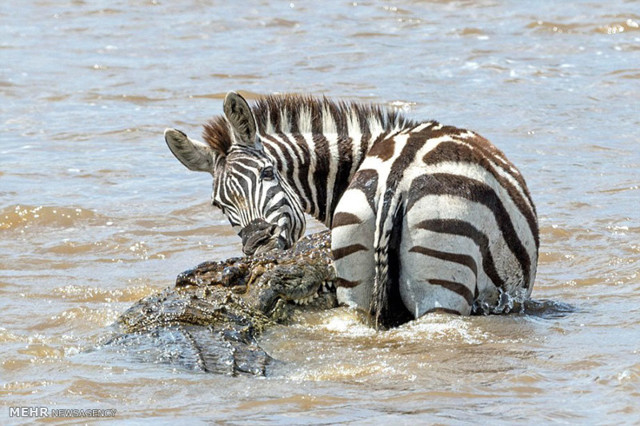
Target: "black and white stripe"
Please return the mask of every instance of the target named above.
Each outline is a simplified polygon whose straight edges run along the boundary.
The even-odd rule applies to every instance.
[[[419,123],[408,120],[398,113],[377,107],[302,96],[271,96],[258,100],[251,109],[238,94],[231,93],[225,101],[225,116],[215,118],[205,126],[204,143],[191,140],[179,131],[167,130],[167,142],[174,153],[189,169],[210,171],[214,177],[213,203],[222,207],[232,224],[241,229],[253,220],[262,219],[279,226],[281,237],[289,246],[303,234],[305,211],[332,228],[332,247],[338,280],[340,301],[370,311],[381,325],[394,325],[436,310],[468,315],[476,307],[490,309],[498,304],[503,293],[520,300],[530,296],[535,276],[539,244],[536,211],[523,178],[500,150],[476,133],[431,121]],[[264,171],[272,168],[274,179],[265,179]]]

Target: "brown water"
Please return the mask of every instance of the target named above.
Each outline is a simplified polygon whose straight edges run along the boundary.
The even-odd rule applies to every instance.
[[[415,423],[538,422],[632,424],[640,421],[640,5],[635,1],[579,2],[451,1],[374,3],[366,2],[310,2],[116,1],[105,2],[41,0],[0,4],[0,402],[0,423],[15,423],[7,407],[116,408],[118,420],[143,419],[289,423],[392,422]],[[269,379],[208,375],[132,359],[122,352],[90,351],[116,317],[136,300],[172,283],[177,273],[207,259],[219,259],[240,254],[240,243],[220,213],[209,208],[210,177],[186,171],[171,155],[161,137],[165,127],[176,126],[196,136],[204,119],[221,112],[221,97],[235,88],[250,96],[279,92],[304,92],[380,103],[404,109],[413,118],[431,119],[476,130],[499,145],[524,173],[538,208],[542,234],[539,273],[532,297],[540,303],[526,315],[461,318],[433,315],[392,331],[376,333],[360,324],[346,309],[306,317],[298,324],[272,330],[261,342],[280,363]]]

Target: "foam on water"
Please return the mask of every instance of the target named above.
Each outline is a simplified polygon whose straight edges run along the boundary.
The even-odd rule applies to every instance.
[[[388,331],[389,337],[404,339],[416,342],[420,340],[424,342],[453,342],[456,344],[480,344],[487,341],[488,334],[479,327],[475,325],[472,318],[461,318],[449,315],[439,314],[425,316],[410,322],[402,326],[397,329]]]

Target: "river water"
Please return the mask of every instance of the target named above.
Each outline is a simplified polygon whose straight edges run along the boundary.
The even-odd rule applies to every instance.
[[[1,424],[25,420],[9,417],[11,406],[118,410],[115,419],[289,423],[392,422],[411,423],[537,422],[631,424],[640,422],[640,7],[636,1],[498,1],[299,2],[131,1],[36,0],[0,4],[0,378]],[[171,125],[197,136],[205,119],[221,112],[222,97],[228,90],[241,90],[248,98],[276,92],[310,93],[377,103],[404,110],[413,119],[432,119],[477,131],[497,144],[523,172],[537,206],[541,230],[540,262],[533,297],[537,304],[525,314],[466,318],[434,314],[389,332],[373,332],[344,309],[304,317],[292,326],[275,328],[262,339],[263,346],[282,363],[270,378],[230,377],[193,372],[163,364],[144,363],[115,352],[90,351],[117,316],[140,298],[170,285],[179,272],[208,259],[221,259],[240,254],[240,243],[221,214],[209,207],[210,177],[185,170],[166,149],[161,132]]]

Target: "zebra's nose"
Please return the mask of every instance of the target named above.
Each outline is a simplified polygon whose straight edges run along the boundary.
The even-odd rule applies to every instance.
[[[278,248],[279,244],[274,244],[278,239],[278,235],[280,228],[276,225],[267,222],[263,219],[257,219],[251,222],[240,231],[240,235],[242,239],[243,251],[246,255],[252,255],[258,252],[263,252],[274,248]]]

